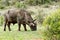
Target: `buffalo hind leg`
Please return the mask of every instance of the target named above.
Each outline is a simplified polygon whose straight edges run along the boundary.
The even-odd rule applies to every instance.
[[[26,25],[27,24],[23,24],[25,32],[26,30],[27,32]]]
[[[11,31],[10,24],[8,21],[8,27],[9,31]]]

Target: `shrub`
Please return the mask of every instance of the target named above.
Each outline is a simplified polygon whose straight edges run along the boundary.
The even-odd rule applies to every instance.
[[[26,4],[25,4],[22,2],[16,2],[15,6],[18,8],[26,8]]]
[[[31,5],[38,5],[47,3],[51,3],[53,1],[51,0],[25,0],[25,3]]]
[[[38,0],[25,0],[25,3],[31,5],[36,5],[40,4],[40,1]]]
[[[5,6],[0,4],[0,9],[4,9],[5,7]]]
[[[9,6],[10,2],[9,4],[9,0],[1,0],[0,3],[2,5]]]
[[[45,32],[45,36],[47,36],[47,40],[60,40],[60,10],[59,8],[56,12],[52,12],[50,16],[47,16],[43,23],[44,26],[48,27],[47,31]]]

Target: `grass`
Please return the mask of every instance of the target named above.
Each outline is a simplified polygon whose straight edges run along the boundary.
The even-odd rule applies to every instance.
[[[27,25],[27,31],[24,31],[24,29],[22,25],[21,27],[21,31],[18,31],[18,27],[16,23],[16,25],[12,26],[14,25],[11,25],[11,30],[13,30],[9,32],[8,29],[8,27],[6,31],[3,31],[3,26],[0,26],[0,40],[41,40],[41,36],[42,38],[39,27],[37,31],[31,31],[29,27]]]

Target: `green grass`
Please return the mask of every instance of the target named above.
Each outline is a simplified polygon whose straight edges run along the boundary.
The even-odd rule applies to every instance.
[[[6,31],[3,31],[3,28],[5,27],[1,26],[0,27],[0,40],[38,40],[36,39],[40,40],[42,36],[41,35],[39,27],[38,26],[38,30],[36,31],[31,31],[28,25],[27,27],[27,31],[24,31],[24,29],[22,25],[21,27],[21,31],[18,31],[18,25],[16,24],[17,25],[12,26],[14,25],[11,25],[11,30],[13,31],[8,31],[8,26]]]

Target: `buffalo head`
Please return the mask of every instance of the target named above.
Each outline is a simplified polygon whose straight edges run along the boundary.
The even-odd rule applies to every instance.
[[[29,24],[32,31],[36,31],[37,29],[37,25],[35,20],[34,20]]]

